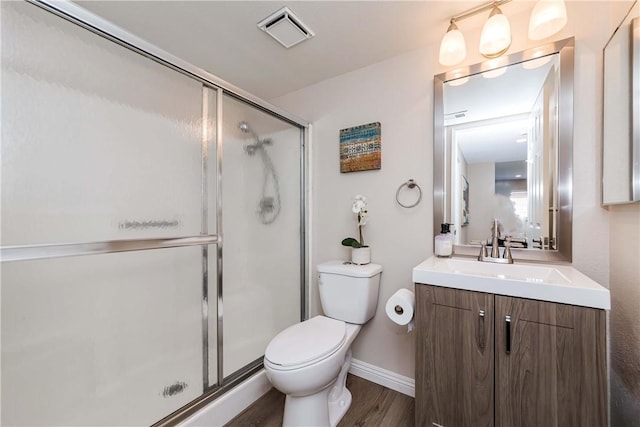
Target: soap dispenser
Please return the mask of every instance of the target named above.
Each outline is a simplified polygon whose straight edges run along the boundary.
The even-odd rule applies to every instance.
[[[441,234],[435,237],[435,255],[439,257],[451,257],[453,253],[453,237],[451,233],[449,228],[450,224],[444,222],[441,226]]]

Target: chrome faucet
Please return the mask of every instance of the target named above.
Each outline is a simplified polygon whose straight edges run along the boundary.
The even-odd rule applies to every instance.
[[[498,220],[494,218],[492,229],[492,243],[491,256],[488,256],[487,248],[486,246],[487,242],[483,241],[481,246],[480,253],[478,257],[478,261],[485,262],[502,263],[513,264],[513,260],[510,249],[510,242],[508,237],[505,242],[505,248],[501,257],[500,258],[499,243],[499,227],[500,225]]]
[[[492,244],[491,257],[494,258],[498,258],[500,257],[499,250],[499,223],[497,219],[494,219],[492,227]]]

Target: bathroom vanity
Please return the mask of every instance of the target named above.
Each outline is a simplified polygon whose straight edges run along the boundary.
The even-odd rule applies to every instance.
[[[482,263],[470,258],[442,258],[431,257],[413,269],[413,279],[416,285],[416,425],[425,426],[607,426],[607,400],[605,311],[610,308],[609,291],[568,265],[521,263],[511,265]]]

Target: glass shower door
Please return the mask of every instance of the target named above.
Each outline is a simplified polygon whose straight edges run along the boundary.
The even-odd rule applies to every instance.
[[[223,330],[223,377],[228,376],[250,363],[262,357],[269,342],[277,333],[301,319],[301,234],[301,132],[299,128],[225,94],[223,102],[223,157],[225,166],[222,170],[223,262],[222,296],[224,309]]]
[[[179,410],[184,411],[171,420],[182,420],[186,409],[214,399],[257,370],[268,342],[280,331],[304,317],[304,127],[295,120],[276,115],[264,102],[249,101],[215,86],[219,81],[204,74],[182,74],[159,60],[126,48],[127,36],[114,44],[107,34],[98,35],[102,21],[87,21],[90,31],[70,21],[87,18],[65,10],[59,16],[42,8],[58,8],[38,2],[0,2],[2,78],[0,282],[2,400],[0,425],[126,426],[152,424]]]
[[[2,244],[3,252],[1,301],[2,331],[2,425],[141,425],[153,423],[203,394],[205,363],[217,363],[204,346],[203,294],[207,292],[215,299],[215,273],[203,282],[203,273],[211,262],[204,255],[211,252],[215,258],[215,221],[209,223],[203,212],[216,210],[215,186],[205,173],[216,175],[215,141],[216,89],[203,89],[202,84],[25,2],[2,2]],[[214,305],[208,315],[216,316]]]

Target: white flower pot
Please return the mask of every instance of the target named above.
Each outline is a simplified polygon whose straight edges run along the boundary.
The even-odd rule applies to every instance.
[[[370,247],[362,247],[360,248],[352,248],[351,253],[351,263],[359,265],[365,265],[371,263],[371,252]]]

